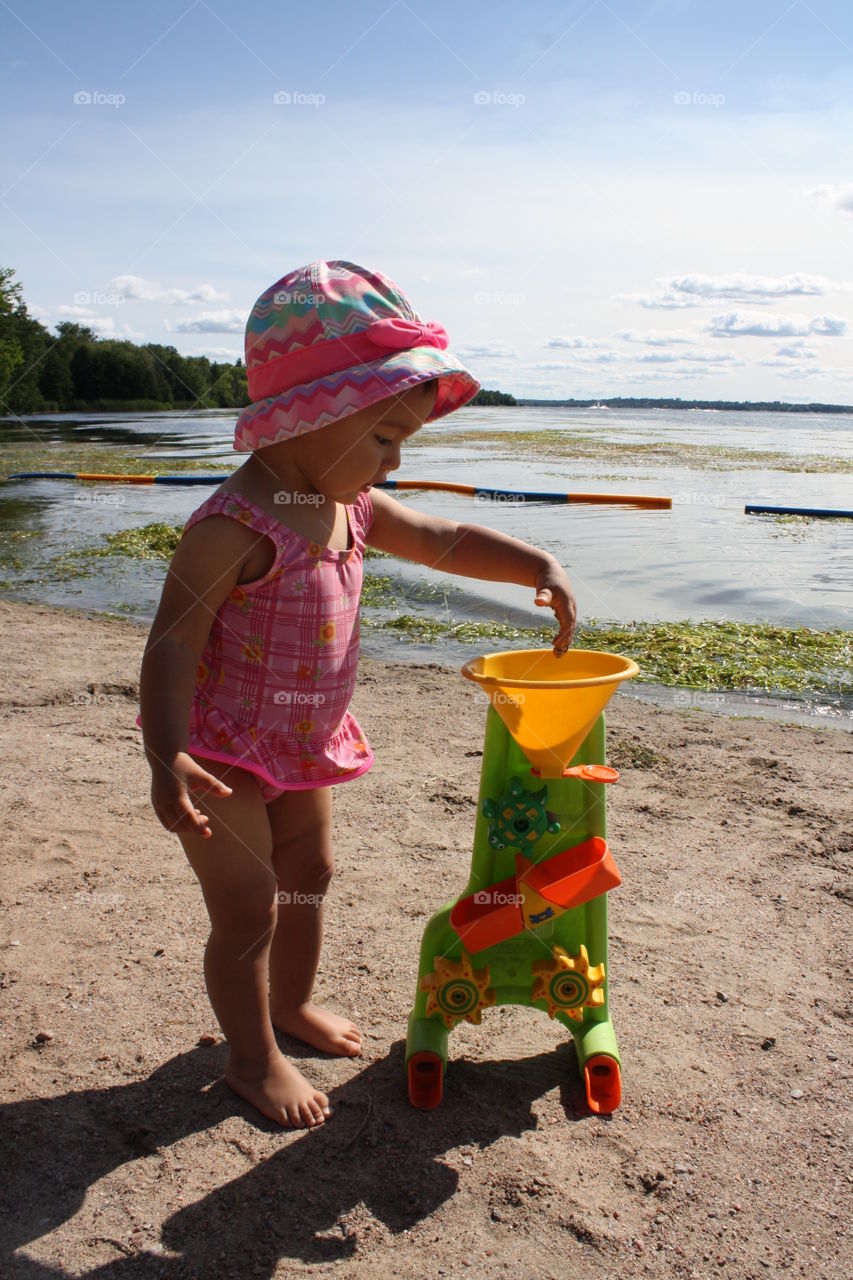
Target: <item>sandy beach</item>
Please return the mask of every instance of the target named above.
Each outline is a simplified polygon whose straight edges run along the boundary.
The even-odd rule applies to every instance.
[[[2,1006],[4,1193],[1,1272],[8,1277],[180,1278],[330,1276],[597,1278],[797,1275],[842,1280],[853,1274],[851,1149],[851,900],[853,738],[848,732],[654,708],[621,693],[608,708],[608,756],[623,776],[608,798],[609,839],[624,882],[610,897],[610,1006],[622,1056],[623,1105],[607,1119],[589,1115],[567,1033],[539,1011],[503,1007],[453,1031],[443,1104],[428,1114],[408,1105],[404,1067],[405,1034],[424,923],[468,878],[486,702],[454,669],[385,665],[363,658],[353,709],[373,745],[377,764],[364,778],[335,789],[337,870],[329,901],[318,997],[358,1020],[367,1038],[362,1060],[336,1060],[281,1039],[282,1046],[331,1097],[336,1115],[317,1132],[282,1132],[231,1094],[221,1079],[226,1050],[205,996],[201,963],[207,915],[177,840],[160,827],[148,803],[149,776],[135,719],[145,629],[126,622],[0,601],[3,864],[0,987]]]

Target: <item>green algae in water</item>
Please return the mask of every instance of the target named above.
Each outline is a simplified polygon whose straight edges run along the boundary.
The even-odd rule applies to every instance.
[[[120,531],[105,535],[104,545],[82,548],[61,553],[42,565],[36,566],[36,576],[26,578],[20,585],[33,585],[41,581],[63,582],[78,578],[91,578],[99,571],[92,561],[99,558],[116,556],[142,560],[171,561],[182,532],[182,526],[174,526],[159,521],[144,526]]]
[[[795,455],[772,450],[762,451],[719,445],[703,445],[681,441],[651,442],[603,440],[596,433],[546,428],[527,431],[496,430],[492,431],[448,430],[418,433],[418,445],[443,446],[464,444],[490,446],[489,455],[492,460],[518,459],[520,455],[551,460],[556,458],[631,461],[651,465],[674,465],[698,471],[765,470],[813,474],[853,472],[853,460],[819,455]]]
[[[640,681],[705,690],[757,690],[799,694],[828,693],[840,696],[853,695],[853,631],[826,631],[737,622],[657,622],[614,624],[591,619],[577,630],[573,647],[608,650],[634,659],[640,667]],[[390,618],[372,617],[367,613],[362,625],[423,643],[449,640],[474,645],[499,641],[507,647],[549,647],[555,633],[555,624],[527,627],[499,621],[456,620],[406,612]],[[67,553],[51,563],[51,577],[67,578],[94,573],[93,557],[122,556],[140,560],[171,560],[183,527],[156,521],[147,525],[106,535],[105,545]],[[422,602],[431,605],[447,600],[448,586],[440,582],[398,584],[390,577],[365,573],[362,597],[364,609],[398,609],[401,594],[407,604]]]
[[[371,574],[364,574],[361,597],[361,606],[367,608],[386,608],[396,606],[398,598],[391,579],[387,576],[383,577]]]
[[[132,475],[149,475],[197,471],[208,474],[214,471],[226,475],[233,470],[233,464],[216,458],[152,458],[139,453],[123,451],[120,445],[99,446],[90,444],[12,442],[3,443],[0,455],[0,480],[7,480],[10,475],[21,472],[61,472]],[[87,483],[71,481],[56,481],[70,485]]]
[[[756,690],[802,694],[823,692],[846,697],[853,694],[853,631],[819,631],[730,622],[672,623],[588,624],[578,628],[573,647],[608,650],[632,658],[640,665],[639,681],[706,690]],[[555,633],[555,626],[521,627],[503,623],[442,620],[409,614],[382,622],[366,619],[366,624],[404,636],[417,643],[450,640],[471,644],[499,640],[518,647],[549,646]]]
[[[161,522],[154,522],[141,527],[129,529],[106,535],[107,547],[91,549],[87,554],[98,555],[121,555],[139,559],[160,559],[168,562],[174,554],[182,533],[182,526],[176,526]]]

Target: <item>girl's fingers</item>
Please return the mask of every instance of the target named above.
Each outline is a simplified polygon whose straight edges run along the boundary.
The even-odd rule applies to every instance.
[[[187,785],[191,791],[204,793],[213,792],[222,797],[229,797],[232,793],[232,789],[215,776],[202,772],[188,776]]]
[[[189,832],[208,837],[212,835],[209,826],[209,818],[198,810],[187,797],[183,802],[179,800],[158,814],[164,826],[171,832]]]
[[[555,602],[552,590],[548,588],[540,588],[536,593],[535,604],[539,606],[551,606],[561,630],[551,643],[556,656],[561,656],[570,647],[575,629],[575,617],[571,602],[559,594]]]

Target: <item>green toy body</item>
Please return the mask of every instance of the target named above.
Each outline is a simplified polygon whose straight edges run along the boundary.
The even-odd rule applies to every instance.
[[[434,1107],[440,1100],[450,1032],[463,1019],[479,1024],[483,1008],[504,1004],[533,1005],[557,1019],[571,1032],[592,1111],[612,1112],[620,1098],[619,1052],[609,1012],[607,893],[597,890],[616,886],[620,878],[606,845],[606,786],[572,777],[539,778],[492,705],[488,706],[470,878],[462,894],[439,910],[426,926],[421,947],[416,1001],[408,1022],[407,1055],[410,1100],[418,1107]],[[603,764],[605,759],[604,715],[600,713],[571,764]]]

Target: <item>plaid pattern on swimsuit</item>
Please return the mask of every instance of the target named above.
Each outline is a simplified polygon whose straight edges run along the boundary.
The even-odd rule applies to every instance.
[[[356,679],[364,544],[374,514],[367,493],[346,509],[351,545],[346,551],[321,546],[284,526],[239,493],[216,492],[192,514],[184,529],[211,515],[225,515],[268,537],[276,547],[273,565],[263,579],[237,585],[217,613],[199,667],[190,716],[190,750],[196,754],[233,763],[254,773],[260,782],[285,790],[317,787],[353,778],[370,768],[374,757],[356,720],[348,711]]]

